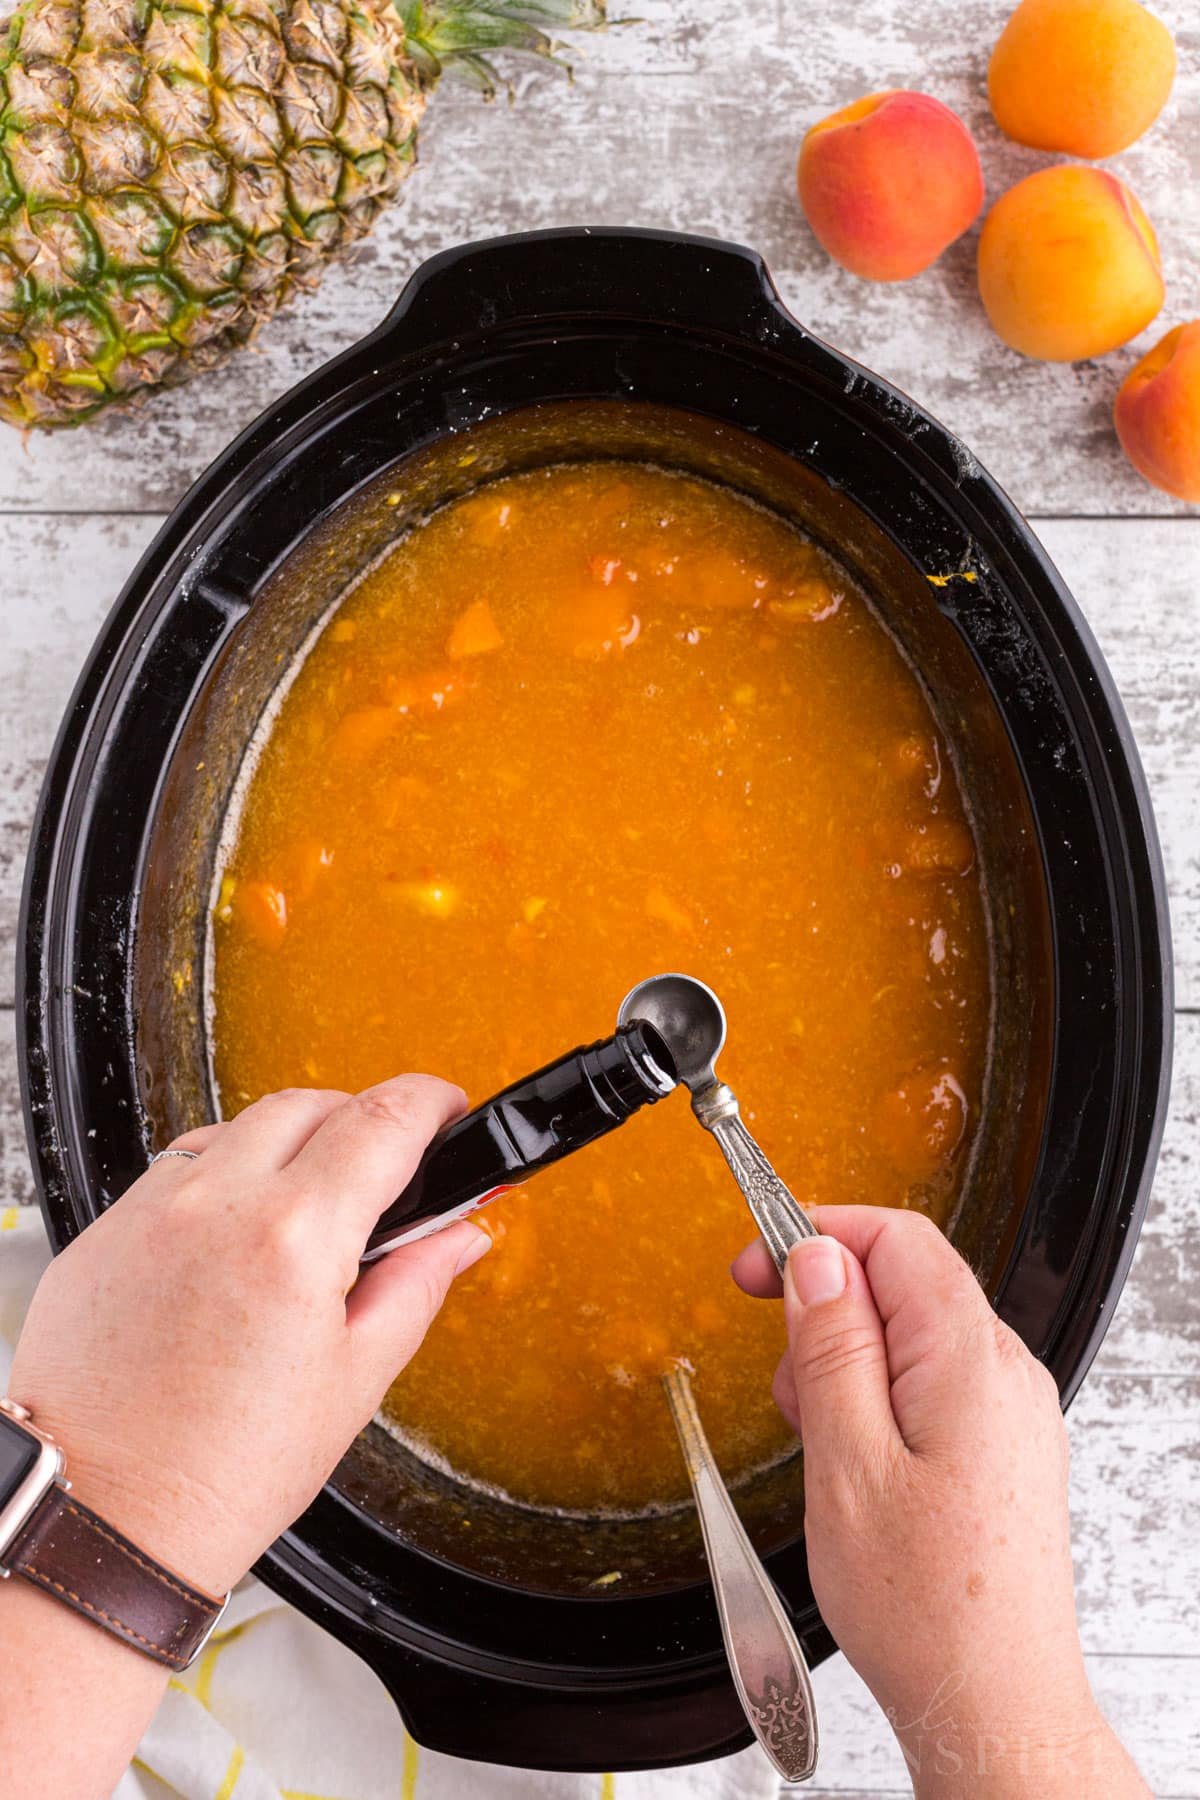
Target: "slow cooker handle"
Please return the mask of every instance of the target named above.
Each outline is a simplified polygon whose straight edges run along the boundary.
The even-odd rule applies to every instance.
[[[517,1768],[598,1771],[615,1765],[665,1769],[696,1758],[731,1754],[753,1741],[731,1680],[714,1685],[709,1671],[679,1679],[655,1691],[642,1680],[619,1681],[602,1689],[578,1681],[564,1668],[559,1685],[541,1685],[515,1666],[511,1680],[490,1671],[452,1666],[408,1649],[356,1646],[387,1689],[411,1736],[421,1747],[462,1758]],[[813,1649],[818,1662],[828,1655],[831,1646],[822,1627]]]
[[[773,347],[786,336],[793,356],[799,343],[814,343],[785,309],[760,255],[746,248],[712,239],[625,228],[573,229],[506,235],[452,248],[427,261],[411,278],[373,340],[400,354],[442,345],[456,351],[462,340],[500,331],[517,320],[527,332],[531,319],[564,322],[580,318],[617,322],[624,317],[639,324],[713,331]]]

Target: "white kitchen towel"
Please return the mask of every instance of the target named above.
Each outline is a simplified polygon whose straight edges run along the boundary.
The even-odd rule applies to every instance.
[[[653,1773],[584,1776],[526,1771],[466,1762],[420,1748],[406,1732],[391,1700],[372,1672],[349,1650],[251,1578],[237,1589],[219,1630],[194,1667],[175,1678],[112,1800],[771,1800],[779,1783],[757,1748],[718,1762]],[[12,1349],[31,1294],[49,1255],[37,1209],[11,1207],[0,1213],[0,1391],[5,1391]]]

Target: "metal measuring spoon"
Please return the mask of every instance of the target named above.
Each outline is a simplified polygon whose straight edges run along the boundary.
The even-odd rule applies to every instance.
[[[784,1780],[792,1783],[808,1779],[816,1770],[819,1744],[815,1704],[804,1652],[767,1574],[741,1524],[703,1431],[687,1370],[679,1364],[662,1378],[694,1494],[729,1666],[741,1705],[758,1741]]]
[[[783,1274],[788,1252],[797,1242],[819,1234],[742,1121],[737,1100],[730,1088],[717,1080],[714,1066],[727,1037],[726,1015],[716,995],[704,982],[682,974],[672,973],[651,977],[634,987],[621,1004],[617,1020],[620,1026],[644,1019],[660,1033],[673,1056],[678,1077],[690,1090],[693,1110],[701,1124],[713,1134],[747,1202],[778,1271]]]

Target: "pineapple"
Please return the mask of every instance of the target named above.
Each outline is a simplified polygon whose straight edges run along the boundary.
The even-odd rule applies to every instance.
[[[601,22],[603,0],[216,0],[26,0],[0,34],[0,417],[19,427],[76,424],[101,408],[217,365],[299,288],[316,284],[326,262],[368,231],[413,167],[418,122],[429,90],[448,61],[491,92],[489,51],[510,46],[548,56],[554,49],[541,26],[592,26]]]

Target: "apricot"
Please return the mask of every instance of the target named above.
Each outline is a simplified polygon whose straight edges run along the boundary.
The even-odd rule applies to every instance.
[[[1200,502],[1200,319],[1172,329],[1134,368],[1119,389],[1114,411],[1116,429],[1126,456],[1145,478],[1160,489],[1186,501]]]
[[[1168,99],[1175,72],[1175,47],[1169,30],[1136,0],[1021,0],[997,43],[989,67],[989,94],[996,121],[1009,137],[1032,148],[1095,159],[1110,156],[1129,146],[1151,126]]]
[[[978,249],[978,279],[981,298],[993,328],[1007,345],[1028,356],[1046,360],[1072,361],[1102,355],[1129,340],[1149,324],[1163,305],[1164,292],[1157,238],[1134,194],[1109,172],[1076,166],[1060,166],[1039,170],[1020,181],[995,202],[984,223]]]
[[[801,203],[817,239],[834,259],[860,277],[880,281],[902,281],[925,270],[977,218],[984,200],[983,177],[974,141],[964,123],[940,101],[915,91],[890,90],[864,97],[815,125],[807,132],[800,152],[798,182]]]

